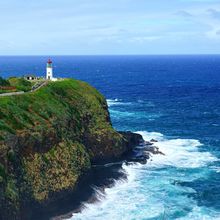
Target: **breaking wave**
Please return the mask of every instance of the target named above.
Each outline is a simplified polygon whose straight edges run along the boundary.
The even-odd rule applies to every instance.
[[[129,165],[123,164],[123,169],[127,176],[127,180],[116,181],[114,188],[105,188],[104,193],[97,190],[97,195],[99,198],[99,202],[90,204],[84,204],[85,208],[81,213],[73,214],[72,219],[83,220],[87,220],[94,219],[99,220],[103,219],[128,220],[136,219],[140,220],[149,219],[174,219],[178,218],[183,220],[194,219],[220,219],[220,213],[210,208],[199,206],[192,196],[196,192],[192,188],[181,185],[181,182],[189,181],[193,181],[206,175],[206,171],[202,168],[218,159],[209,152],[203,152],[198,148],[203,145],[198,140],[190,139],[170,139],[161,134],[162,133],[141,131],[137,133],[142,135],[146,141],[153,139],[158,140],[155,144],[165,155],[153,155],[146,165],[142,165],[138,163],[134,163]]]

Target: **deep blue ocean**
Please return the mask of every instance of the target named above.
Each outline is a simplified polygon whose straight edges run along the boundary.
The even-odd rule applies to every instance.
[[[129,130],[141,133],[146,140],[155,139],[160,140],[156,144],[165,155],[153,155],[146,165],[135,164],[128,166],[124,164],[123,168],[129,179],[116,181],[114,188],[105,188],[105,197],[97,189],[97,196],[100,197],[100,202],[92,204],[85,204],[86,208],[80,214],[74,214],[72,219],[91,220],[135,220],[180,219],[191,220],[220,219],[220,90],[220,56],[209,55],[205,56],[63,56],[52,57],[55,77],[70,77],[86,81],[102,92],[107,98],[114,127],[119,130]],[[0,57],[0,75],[5,77],[12,76],[21,76],[27,73],[35,73],[40,76],[45,75],[45,69],[47,57]]]

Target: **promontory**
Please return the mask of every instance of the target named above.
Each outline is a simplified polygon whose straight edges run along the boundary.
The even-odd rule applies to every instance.
[[[119,132],[113,129],[110,119],[106,99],[96,89],[84,82],[72,79],[66,79],[56,82],[51,82],[34,92],[26,92],[20,95],[0,97],[0,219],[31,219],[35,210],[42,208],[47,208],[52,202],[57,202],[68,194],[74,195],[74,191],[82,177],[88,173],[92,164],[98,164],[118,160],[136,144],[140,141],[141,137],[133,133]]]

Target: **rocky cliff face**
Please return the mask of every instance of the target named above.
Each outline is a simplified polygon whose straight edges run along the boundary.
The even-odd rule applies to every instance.
[[[119,133],[112,128],[106,101],[104,97],[95,89],[83,82],[69,79],[49,84],[36,92],[14,97],[4,97],[0,98],[0,219],[29,219],[32,213],[33,207],[47,207],[47,205],[62,198],[67,193],[74,190],[78,183],[79,179],[89,171],[92,163],[98,163],[110,160],[116,160],[141,141],[141,137],[131,133]]]

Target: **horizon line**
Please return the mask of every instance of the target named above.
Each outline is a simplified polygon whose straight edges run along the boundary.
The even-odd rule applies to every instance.
[[[67,56],[216,56],[220,55],[220,53],[206,54],[206,53],[198,53],[193,54],[72,54],[70,55],[66,54],[60,55],[60,54],[36,55],[30,55],[26,54],[22,55],[23,54],[15,55],[0,55],[0,57],[16,57],[21,56],[19,57],[26,56],[31,56],[29,57],[37,56],[41,57],[46,56],[44,57]]]

